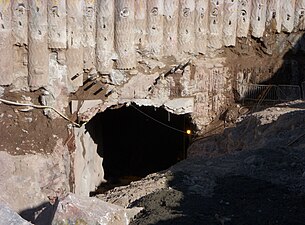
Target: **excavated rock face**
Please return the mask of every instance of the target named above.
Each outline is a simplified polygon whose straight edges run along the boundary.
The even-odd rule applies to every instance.
[[[0,1],[0,48],[3,56],[0,61],[0,86],[7,86],[6,91],[41,91],[40,100],[42,104],[52,106],[62,111],[69,105],[69,96],[72,101],[72,111],[79,121],[87,122],[97,113],[103,111],[112,106],[134,103],[140,106],[163,107],[171,113],[180,114],[190,114],[198,130],[203,130],[228,109],[234,100],[246,97],[248,84],[275,83],[298,85],[304,80],[302,57],[298,54],[305,50],[303,37],[305,2],[301,0],[278,1],[274,0],[176,0],[172,1],[160,0],[119,0],[49,1],[41,0],[33,1]],[[72,152],[72,169],[74,173],[75,192],[86,195],[103,181],[102,158],[96,154],[94,143],[82,128],[75,128],[66,144]],[[44,113],[53,118],[58,115],[46,109]]]

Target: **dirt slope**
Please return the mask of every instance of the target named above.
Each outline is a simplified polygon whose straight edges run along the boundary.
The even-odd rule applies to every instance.
[[[118,188],[98,197],[128,207],[140,206],[145,208],[130,224],[206,224],[211,225],[228,224],[254,224],[277,224],[290,225],[305,224],[305,154],[304,150],[305,139],[302,135],[305,131],[305,104],[301,102],[293,102],[265,109],[240,118],[235,127],[227,129],[221,134],[198,141],[190,147],[190,158],[177,164],[166,171],[151,175],[140,181],[135,182],[128,186]]]

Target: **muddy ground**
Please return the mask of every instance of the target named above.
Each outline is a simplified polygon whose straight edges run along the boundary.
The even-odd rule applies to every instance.
[[[18,155],[42,153],[49,154],[53,151],[54,146],[59,138],[63,138],[65,142],[68,141],[68,123],[60,117],[52,120],[44,115],[43,109],[37,109],[25,106],[16,106],[7,104],[0,102],[0,126],[1,130],[0,141],[0,146],[2,150],[7,152],[12,155]],[[3,94],[2,98],[10,101],[22,103],[28,103],[40,105],[39,98],[40,93],[36,92],[11,92],[8,90]]]
[[[128,186],[117,188],[97,197],[107,201],[130,208],[137,206],[144,207],[131,223],[132,225],[157,224],[170,224],[245,225],[272,225],[276,224],[289,225],[305,224],[305,154],[304,150],[305,144],[305,103],[298,102],[273,107],[244,116],[235,126],[225,130],[222,134],[215,135],[197,142],[190,148],[191,158],[181,162],[166,171],[150,175],[142,180],[133,182]],[[213,145],[213,152],[209,151]],[[247,141],[249,145],[243,142]]]

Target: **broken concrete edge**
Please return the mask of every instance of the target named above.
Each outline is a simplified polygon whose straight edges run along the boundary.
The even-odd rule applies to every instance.
[[[163,102],[152,99],[135,99],[131,100],[129,99],[123,100],[122,98],[119,102],[115,103],[104,102],[101,99],[97,100],[85,100],[81,103],[76,100],[71,100],[71,110],[72,114],[77,112],[78,117],[78,121],[87,122],[93,118],[97,113],[104,112],[108,108],[118,105],[124,105],[128,106],[133,103],[139,106],[156,107],[156,108],[163,107],[169,112],[177,115],[188,114],[192,113],[194,108],[194,97],[185,97],[182,98],[169,99]]]

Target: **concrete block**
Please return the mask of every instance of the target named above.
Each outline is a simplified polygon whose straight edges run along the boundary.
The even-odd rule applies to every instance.
[[[13,67],[13,75],[14,79],[13,83],[12,83],[15,89],[20,90],[24,90],[29,91],[28,80],[28,52],[26,48],[26,46],[20,46],[14,45],[13,48],[13,61],[11,66]]]
[[[209,18],[209,1],[203,0],[196,0],[195,11],[196,9],[195,18],[195,53],[205,54],[207,50],[207,44],[209,29],[208,30],[209,22],[208,24]]]
[[[216,49],[220,49],[223,45],[222,39],[223,33],[223,16],[224,4],[224,0],[210,0],[209,11],[209,41],[208,46],[211,48]]]
[[[282,6],[281,1],[277,0],[269,0],[267,5],[266,20],[266,26],[271,26],[271,29],[274,30],[279,33],[281,32],[281,27],[282,21],[281,10]]]
[[[223,30],[223,42],[225,46],[235,46],[236,41],[237,23],[237,18],[238,0],[225,0],[224,5],[224,20],[223,25],[224,23]]]
[[[180,0],[179,18],[178,31],[178,35],[179,51],[182,53],[192,53],[194,52],[195,42],[195,28],[194,24],[195,14],[195,0]]]
[[[13,68],[11,64],[13,60],[12,55],[13,57],[12,44],[12,31],[11,22],[12,16],[11,9],[11,5],[10,1],[0,1],[0,11],[1,15],[0,20],[0,53],[1,51],[0,64],[1,71],[0,74],[0,85],[10,85],[13,81],[14,80],[13,75]]]
[[[109,74],[111,71],[113,66],[114,44],[114,0],[101,0],[97,2],[97,25],[96,30],[97,28],[96,41],[96,53],[97,67],[97,71],[102,74]]]
[[[305,30],[305,0],[296,0],[295,5],[295,12],[294,25],[294,29],[297,30]]]
[[[238,5],[238,10],[237,29],[237,37],[247,37],[249,30],[250,24],[250,20],[252,5],[252,0],[239,0]]]
[[[164,46],[163,51],[165,56],[169,56],[177,54],[178,38],[178,21],[179,13],[178,15],[179,4],[179,0],[175,0],[171,1],[165,1],[164,4],[164,40],[163,42]]]
[[[163,54],[163,23],[164,5],[164,1],[162,0],[149,0],[151,1],[147,1],[147,35],[148,43],[147,50],[153,55],[157,57],[161,57]]]
[[[66,1],[64,0],[58,0],[56,1],[52,0],[48,0],[48,38],[49,36],[48,44],[49,48],[61,49],[65,49],[66,48],[67,36],[66,28],[67,23],[66,14]]]
[[[41,87],[45,87],[48,83],[48,67],[49,63],[48,61],[49,57],[48,42],[48,36],[47,5],[44,0],[39,0],[35,1],[29,1],[29,23],[28,38],[29,44],[28,48],[29,56],[29,63],[28,67],[29,71],[29,85],[32,90],[36,90]]]
[[[145,0],[135,0],[135,44],[138,45],[139,48],[142,49],[145,47],[147,41],[146,38],[147,17],[146,12],[147,14],[147,1]]]
[[[251,33],[253,37],[259,38],[262,37],[265,30],[266,18],[267,0],[257,0],[252,2],[252,7],[251,20],[250,24],[251,24],[252,33]]]
[[[115,3],[115,49],[118,56],[116,63],[117,69],[123,69],[123,70],[135,68],[136,64],[135,50],[134,39],[135,41],[134,30],[135,32],[134,25],[135,24],[134,17],[135,13],[134,2],[133,0],[116,0]]]
[[[281,12],[282,18],[282,31],[288,32],[292,32],[294,27],[295,13],[295,5],[296,1],[294,0],[288,0],[284,2],[282,2],[282,14]]]
[[[68,67],[67,74],[69,83],[71,84],[72,88],[76,91],[79,87],[83,85],[83,70],[84,64],[83,55],[84,57],[83,50],[83,12],[84,4],[83,0],[76,1],[72,0],[66,0],[67,14],[67,43],[66,60]]]
[[[24,0],[16,0],[12,1],[12,25],[13,43],[20,46],[29,44],[28,43],[28,1]]]
[[[97,4],[96,0],[85,0],[84,11],[84,21],[83,19],[84,27],[84,52],[83,50],[84,56],[84,70],[88,70],[92,69],[96,67],[96,55],[95,51],[96,41],[96,4]]]

